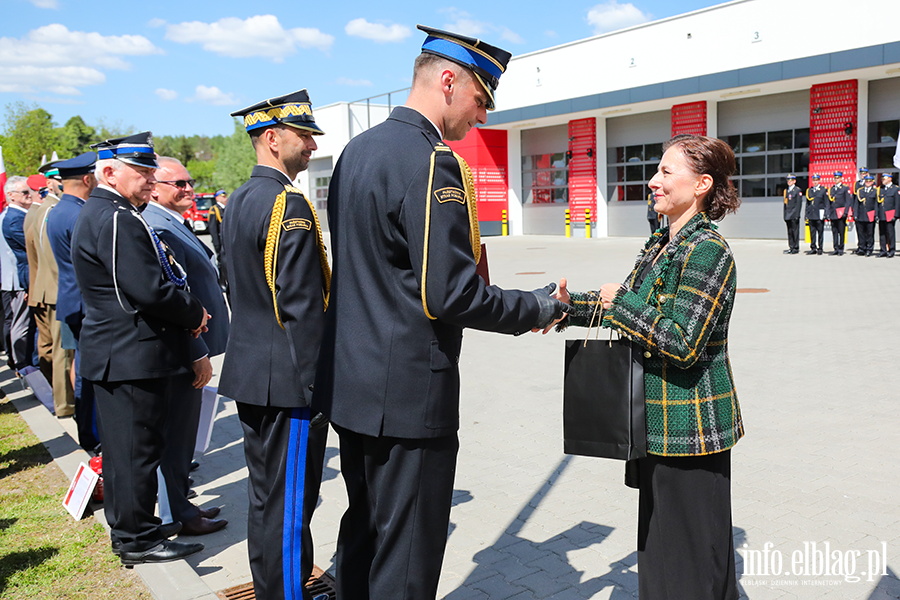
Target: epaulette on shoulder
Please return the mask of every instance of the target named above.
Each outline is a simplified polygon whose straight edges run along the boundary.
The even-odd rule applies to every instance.
[[[302,191],[298,188],[295,187],[291,185],[285,185],[284,187],[287,192],[302,195]]]

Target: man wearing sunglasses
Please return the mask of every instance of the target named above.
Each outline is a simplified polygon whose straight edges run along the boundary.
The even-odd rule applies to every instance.
[[[220,530],[227,525],[227,520],[214,518],[219,512],[218,507],[207,509],[198,508],[187,499],[189,488],[188,479],[200,416],[202,388],[212,376],[212,367],[209,358],[224,353],[229,331],[228,313],[217,281],[218,277],[211,252],[184,223],[183,214],[193,206],[193,181],[184,166],[176,158],[158,157],[159,168],[156,172],[157,181],[151,193],[151,198],[142,215],[173,254],[175,259],[185,270],[190,292],[198,298],[210,314],[207,331],[202,333],[198,341],[203,344],[205,355],[193,363],[194,381],[180,380],[181,384],[173,394],[164,430],[165,442],[161,465],[165,487],[160,493],[168,502],[170,520],[183,523],[180,535],[203,535]],[[165,504],[160,502],[160,517]]]

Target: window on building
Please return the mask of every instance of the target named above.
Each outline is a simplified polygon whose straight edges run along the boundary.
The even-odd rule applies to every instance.
[[[869,123],[868,148],[868,162],[867,166],[873,175],[887,172],[892,174],[894,185],[898,183],[898,171],[893,162],[893,157],[897,149],[897,141],[900,134],[900,119]],[[876,176],[876,182],[880,185],[880,176]]]
[[[656,172],[658,165],[663,153],[661,143],[646,144],[608,148],[607,163],[608,201],[645,201],[649,192],[647,185]]]
[[[327,210],[327,205],[328,189],[330,184],[331,176],[327,176],[325,177],[315,177],[313,183],[313,193],[316,210]]]
[[[565,152],[558,153],[522,156],[522,188],[525,196],[524,203],[529,204],[543,204],[568,203],[568,167]]]
[[[787,186],[785,176],[791,173],[797,174],[797,185],[803,188],[808,187],[809,177],[809,128],[740,134],[721,137],[734,150],[736,161],[736,173],[732,179],[742,198],[765,197],[781,197]]]

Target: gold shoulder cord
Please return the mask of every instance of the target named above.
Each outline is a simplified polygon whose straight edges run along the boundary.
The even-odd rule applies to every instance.
[[[275,279],[277,267],[278,249],[286,204],[286,196],[288,191],[300,194],[307,202],[312,213],[315,224],[317,237],[317,246],[325,284],[323,291],[324,306],[327,308],[330,292],[331,272],[328,264],[320,226],[316,213],[312,205],[299,189],[292,186],[285,186],[285,190],[276,197],[269,226],[264,257],[264,264],[266,280],[272,295],[274,311],[279,325],[284,328],[278,308],[275,285]]]
[[[480,232],[477,214],[477,205],[473,175],[469,167],[463,158],[444,145],[440,145],[435,147],[430,160],[429,178],[427,187],[422,275],[421,298],[425,314],[431,320],[437,319],[428,311],[426,291],[428,252],[429,253],[430,222],[435,161],[436,152],[451,152],[458,162],[465,195],[470,227],[469,237],[476,266],[481,259],[481,251]]]

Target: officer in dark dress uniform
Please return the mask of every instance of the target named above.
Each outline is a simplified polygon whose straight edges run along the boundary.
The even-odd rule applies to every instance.
[[[659,214],[654,210],[655,200],[653,192],[650,192],[647,197],[647,219],[649,223],[651,234],[655,232],[660,226],[660,221]]]
[[[882,185],[877,191],[878,213],[880,241],[880,252],[878,256],[892,258],[895,254],[895,245],[896,241],[895,226],[897,217],[900,210],[900,196],[898,196],[898,187],[893,185],[891,173],[882,173]]]
[[[842,182],[843,172],[834,172],[834,185],[829,188],[827,193],[828,201],[828,218],[831,222],[834,251],[836,255],[844,255],[844,250],[847,221],[851,207],[851,194],[849,188]]]
[[[807,202],[805,215],[809,226],[810,234],[810,249],[805,254],[820,254],[823,248],[824,228],[824,219],[826,212],[826,206],[827,200],[825,187],[820,184],[820,175],[814,174],[812,178],[813,182],[812,186],[806,190],[806,194]],[[834,251],[830,254],[834,255],[838,253]]]
[[[324,133],[315,123],[306,89],[263,102],[231,114],[242,117],[258,157],[250,179],[231,195],[222,230],[232,303],[232,325],[218,391],[235,400],[244,434],[244,450],[249,473],[248,554],[257,600],[310,598],[304,586],[313,569],[313,548],[309,525],[319,494],[327,432],[324,419],[311,414],[310,405],[330,283],[330,271],[315,210],[293,181],[300,171],[305,170],[316,145],[314,136]]]
[[[799,226],[802,203],[803,193],[796,185],[796,176],[790,173],[786,178],[788,187],[784,192],[784,201],[783,216],[787,227],[788,249],[783,252],[786,254],[799,254]]]
[[[473,182],[468,166],[441,139],[459,140],[494,107],[494,92],[511,54],[479,40],[420,26],[428,35],[415,66],[412,90],[405,106],[395,108],[387,121],[351,139],[338,161],[330,184],[328,213],[334,257],[333,295],[328,309],[313,403],[330,417],[341,439],[341,467],[350,503],[341,523],[336,559],[337,595],[343,600],[380,599],[425,600],[436,595],[447,534],[458,448],[459,359],[464,327],[514,334],[544,327],[562,315],[565,305],[550,296],[552,285],[532,293],[489,286],[475,273],[481,250]]]
[[[83,299],[85,314],[80,334],[81,374],[93,384],[104,451],[104,501],[114,550],[124,565],[177,560],[203,550],[203,545],[166,540],[180,529],[180,523],[164,529],[154,513],[157,491],[157,470],[162,452],[164,422],[173,385],[183,379],[194,380],[192,366],[197,358],[195,342],[209,318],[200,301],[184,290],[184,274],[137,210],[149,200],[157,164],[149,132],[98,143],[97,176],[101,184],[92,192],[81,211],[72,236],[72,261]]]
[[[94,172],[97,155],[93,152],[86,152],[76,157],[56,163],[65,191],[57,204],[46,216],[46,234],[58,266],[58,285],[56,318],[60,323],[63,348],[76,351],[71,368],[75,369],[75,417],[80,445],[86,450],[95,451],[99,444],[99,434],[95,417],[93,387],[82,378],[80,371],[80,354],[77,348],[84,314],[82,298],[75,275],[71,254],[71,238],[77,219],[86,200],[96,187],[97,181]]]
[[[872,256],[874,248],[874,238],[877,198],[877,192],[874,186],[874,177],[870,174],[865,174],[863,185],[858,188],[856,193],[857,203],[854,211],[860,247],[856,254],[867,256]]]
[[[215,203],[209,211],[208,216],[208,229],[215,253],[219,273],[218,277],[220,286],[228,298],[230,304],[230,294],[227,283],[227,269],[221,237],[221,228],[228,200],[228,196],[225,190],[218,190],[215,194]]]
[[[867,167],[860,167],[858,170],[858,175],[852,186],[852,195],[851,199],[852,215],[851,215],[855,225],[857,241],[857,248],[853,253],[857,255],[864,255],[865,253],[862,232],[866,226],[858,224],[858,220],[859,203],[857,195],[858,191],[864,186],[864,178],[868,171]]]

